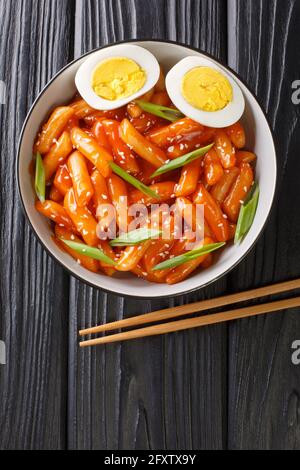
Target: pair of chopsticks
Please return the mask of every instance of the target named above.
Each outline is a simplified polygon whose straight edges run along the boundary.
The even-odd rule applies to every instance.
[[[85,329],[79,331],[80,336],[106,332],[117,329],[137,326],[163,320],[166,320],[227,305],[233,304],[262,297],[285,292],[300,288],[300,279],[288,281],[245,291],[212,299],[200,301],[185,305],[165,309],[105,324]],[[293,298],[275,301],[227,311],[219,313],[205,315],[200,317],[184,319],[145,327],[80,342],[80,346],[84,347],[157,335],[203,326],[220,323],[227,321],[259,315],[296,307],[300,307],[300,296]]]

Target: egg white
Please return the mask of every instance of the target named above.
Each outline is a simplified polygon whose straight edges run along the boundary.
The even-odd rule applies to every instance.
[[[155,85],[158,80],[160,72],[159,64],[154,55],[147,50],[139,46],[133,45],[127,45],[117,45],[97,51],[84,61],[77,71],[75,78],[75,83],[79,93],[86,102],[92,107],[99,110],[111,110],[125,105],[149,91]],[[125,57],[133,60],[146,72],[146,81],[143,87],[137,92],[125,98],[112,101],[99,97],[94,91],[91,84],[92,74],[96,66],[102,61],[114,57]]]
[[[226,69],[219,66],[213,61],[206,58],[190,56],[178,62],[168,73],[166,77],[166,87],[171,100],[174,104],[183,114],[197,122],[210,127],[220,128],[232,125],[240,119],[244,111],[245,106],[245,102],[243,94],[240,88],[231,75],[227,73]],[[233,94],[233,99],[228,105],[221,110],[217,111],[204,111],[196,108],[186,101],[181,92],[181,86],[184,75],[192,69],[201,66],[210,67],[220,72],[227,78],[231,85]]]

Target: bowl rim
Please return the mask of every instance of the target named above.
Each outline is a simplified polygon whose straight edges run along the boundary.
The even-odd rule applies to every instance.
[[[22,195],[20,179],[20,157],[21,147],[25,130],[36,105],[42,97],[50,85],[67,69],[85,57],[99,50],[108,48],[114,45],[130,43],[136,43],[155,42],[176,45],[202,54],[210,59],[214,60],[235,76],[246,88],[262,112],[270,132],[275,156],[274,163],[275,178],[273,184],[273,192],[268,213],[261,229],[253,241],[251,246],[247,250],[236,262],[220,275],[203,284],[184,291],[172,294],[172,298],[193,293],[204,288],[220,279],[231,271],[250,253],[263,233],[273,208],[278,182],[277,148],[274,132],[269,122],[266,112],[254,92],[239,74],[221,60],[209,53],[204,51],[200,48],[194,47],[177,41],[155,38],[156,39],[142,38],[133,38],[117,41],[103,46],[97,47],[79,56],[71,61],[54,74],[38,94],[28,111],[21,129],[18,142],[16,164],[16,175],[18,191],[23,211],[35,237],[46,251],[48,255],[73,277],[87,285],[96,289],[104,291],[106,293],[117,295],[121,297],[135,299],[164,299],[170,296],[169,294],[157,295],[152,296],[148,295],[134,295],[123,293],[119,293],[113,290],[96,285],[75,272],[63,263],[64,262],[48,249],[43,240],[36,231],[31,221]]]

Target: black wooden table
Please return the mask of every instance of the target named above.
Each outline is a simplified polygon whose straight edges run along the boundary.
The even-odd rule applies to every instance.
[[[296,277],[300,275],[300,138],[299,127],[300,105],[291,103],[292,83],[300,77],[300,0],[0,0],[0,80],[6,84],[6,103],[0,106],[1,134],[0,199],[1,220],[0,279],[0,338],[6,342],[7,365],[0,365],[0,448],[5,449],[295,449],[300,448],[300,367],[291,362],[292,343],[300,337],[300,310],[296,309],[266,316],[159,337],[79,351],[77,333],[79,326],[92,324]],[[278,191],[269,224],[253,250],[233,272],[205,289],[179,298],[152,302],[126,299],[88,287],[71,277],[47,255],[35,238],[24,218],[18,195],[15,174],[15,156],[20,129],[31,103],[52,75],[75,57],[98,46],[129,38],[155,38],[177,40],[213,54],[236,70],[255,92],[267,113],[278,143]]]

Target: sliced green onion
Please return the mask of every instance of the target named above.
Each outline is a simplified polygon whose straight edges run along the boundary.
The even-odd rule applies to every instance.
[[[137,103],[142,110],[149,113],[162,118],[170,121],[173,122],[184,117],[184,113],[183,115],[179,110],[152,103],[147,102],[140,100],[136,100],[135,102]]]
[[[152,238],[158,237],[162,234],[161,230],[154,229],[150,229],[146,227],[141,228],[137,229],[124,234],[110,242],[110,246],[133,246],[141,243]]]
[[[145,194],[156,199],[160,199],[160,196],[148,187],[131,175],[124,170],[113,162],[110,162],[110,165],[114,173],[116,174],[136,188]]]
[[[241,206],[238,219],[235,235],[234,242],[235,244],[239,243],[242,239],[248,232],[253,222],[255,215],[258,203],[259,195],[259,188],[256,182],[252,187],[252,188],[243,204]]]
[[[77,252],[81,254],[94,259],[99,260],[105,263],[113,266],[117,264],[116,262],[104,253],[101,249],[93,247],[91,247],[85,244],[68,240],[66,240],[62,238],[59,239],[72,249]]]
[[[43,204],[45,201],[45,193],[46,189],[45,176],[45,172],[42,158],[40,153],[38,152],[36,155],[36,159],[35,178],[35,190],[38,198]]]
[[[165,164],[160,167],[153,173],[151,177],[155,177],[164,173],[174,170],[187,164],[206,154],[212,147],[215,144],[213,143],[209,145],[208,146],[197,149],[189,153],[174,159]]]
[[[215,243],[206,245],[198,249],[192,250],[187,252],[183,254],[170,259],[164,261],[158,264],[152,269],[153,271],[166,269],[175,267],[197,258],[200,256],[207,254],[220,248],[225,245],[225,242]]]

